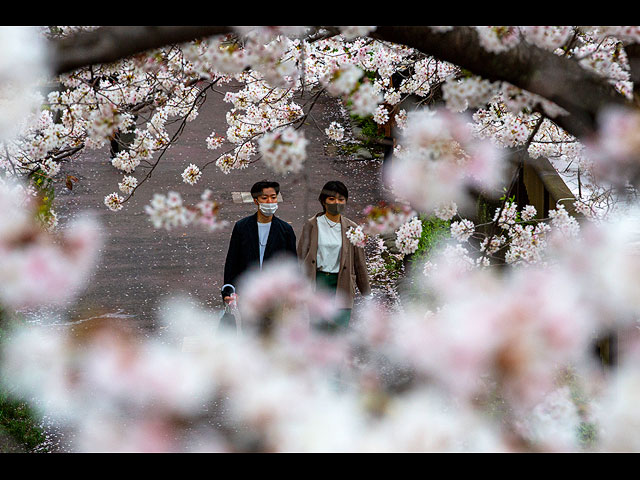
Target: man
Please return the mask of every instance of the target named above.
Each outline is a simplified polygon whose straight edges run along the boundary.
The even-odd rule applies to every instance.
[[[235,286],[240,276],[252,267],[261,268],[264,262],[277,255],[283,254],[289,254],[296,258],[296,239],[294,230],[288,223],[281,220],[274,215],[278,207],[277,198],[280,188],[277,182],[261,181],[254,184],[251,189],[251,194],[254,202],[257,207],[257,212],[236,222],[232,232],[224,269],[224,286],[222,291],[223,299],[228,302],[230,294],[235,290],[228,285]]]

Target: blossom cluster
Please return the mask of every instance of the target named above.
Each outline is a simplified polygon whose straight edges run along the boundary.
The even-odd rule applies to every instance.
[[[303,167],[303,163],[306,158],[306,146],[308,142],[302,133],[289,126],[283,129],[267,133],[262,136],[259,141],[259,149],[265,163],[274,171],[280,174],[295,173],[300,171]]]
[[[224,137],[218,135],[214,132],[212,132],[207,138],[206,140],[207,148],[213,150],[217,149],[218,148],[224,143],[225,139]]]
[[[478,39],[483,48],[494,53],[500,53],[511,49],[520,43],[520,37],[518,27],[514,26],[477,26],[476,30],[478,34]]]
[[[126,194],[131,194],[135,188],[136,188],[138,183],[136,178],[132,176],[124,176],[122,182],[118,183],[120,191]]]
[[[351,103],[351,110],[354,115],[366,116],[374,114],[383,100],[383,96],[378,85],[374,84],[367,78],[361,80],[365,72],[361,67],[351,63],[339,64],[330,69],[321,76],[320,80],[330,94],[348,99]]]
[[[202,175],[201,171],[195,164],[190,164],[183,172],[181,175],[185,184],[194,185],[199,180]]]
[[[537,212],[534,206],[528,204],[520,210],[514,202],[506,200],[501,207],[496,209],[492,221],[501,229],[502,233],[488,235],[476,230],[476,225],[471,220],[462,218],[451,222],[450,227],[451,238],[458,244],[446,248],[447,261],[454,261],[469,268],[488,266],[494,261],[500,261],[499,251],[504,250],[504,262],[511,265],[526,265],[543,264],[549,260],[548,251],[551,243],[563,243],[579,237],[580,227],[575,218],[569,215],[564,205],[559,203],[555,209],[549,210],[549,221],[536,220]],[[470,240],[473,236],[480,240],[479,248],[472,247]],[[452,212],[451,216],[445,216],[448,221],[458,214]],[[474,249],[477,254],[475,261],[472,257]]]
[[[395,244],[401,254],[408,255],[413,253],[417,250],[423,229],[422,222],[418,217],[414,217],[409,221],[402,225],[396,232],[396,237]]]
[[[389,112],[387,108],[383,105],[379,105],[372,117],[374,121],[375,122],[380,125],[382,125],[386,124],[389,120]]]
[[[440,219],[445,221],[450,220],[458,213],[458,208],[456,202],[439,203],[434,210],[434,215]]]
[[[170,230],[174,228],[186,226],[192,222],[194,215],[183,203],[181,195],[175,191],[171,191],[166,195],[155,193],[149,205],[145,205],[145,211],[156,229],[162,229]]]
[[[352,103],[352,112],[356,115],[365,116],[372,115],[376,115],[379,124],[384,119],[385,115],[380,109],[380,103],[382,100],[382,96],[374,85],[369,82],[362,82],[354,93],[352,93],[350,99]]]
[[[329,126],[325,131],[326,134],[331,140],[338,141],[342,140],[344,136],[344,127],[336,122],[332,122]]]
[[[124,198],[116,192],[114,192],[104,197],[104,203],[110,210],[115,212],[120,210],[123,208],[123,204]],[[127,188],[125,185],[125,189]]]
[[[547,50],[554,51],[558,48],[562,47],[573,33],[573,27],[569,26],[521,26],[520,29],[526,41],[539,47]]]
[[[303,117],[302,107],[293,101],[291,89],[273,87],[257,72],[250,71],[240,75],[239,79],[245,82],[245,87],[237,92],[227,92],[224,100],[234,106],[226,115],[228,127],[225,138],[234,146],[233,152],[225,152],[216,160],[216,164],[223,172],[228,173],[233,169],[241,169],[246,167],[258,151],[256,144],[262,141],[265,135],[271,137],[274,131],[285,130]],[[207,139],[208,148],[217,148],[222,142],[222,137],[218,137],[213,134]]]
[[[477,108],[485,105],[490,102],[497,93],[497,85],[493,82],[480,78],[482,77],[472,76],[460,80],[450,79],[443,85],[442,90],[444,99],[448,108],[455,112],[461,112],[473,108]]]
[[[451,223],[450,227],[451,235],[459,242],[464,242],[468,241],[473,234],[475,230],[475,225],[470,220],[466,219],[462,219],[459,221],[455,221]]]
[[[192,224],[197,225],[211,232],[226,228],[229,222],[219,219],[219,204],[212,199],[212,192],[207,188],[201,195],[200,201],[193,206],[185,205],[181,195],[174,191],[170,191],[166,195],[155,193],[149,205],[145,205],[145,210],[150,220],[156,229],[163,229],[170,230],[180,227],[185,227]]]
[[[358,225],[357,227],[349,227],[345,233],[348,240],[354,245],[358,247],[363,247],[366,245],[367,235],[365,234],[362,226]]]
[[[140,159],[135,156],[133,158],[130,153],[126,151],[122,151],[117,153],[115,157],[111,159],[111,162],[114,167],[126,173],[133,173],[140,163]]]
[[[481,45],[488,51],[495,53],[500,53],[511,49],[520,44],[522,40],[547,50],[554,51],[563,46],[574,32],[574,27],[566,26],[479,26],[475,28],[478,34],[478,38]]]
[[[212,199],[213,194],[211,190],[207,189],[201,194],[200,200],[192,210],[195,211],[195,223],[200,227],[210,232],[221,230],[227,228],[229,225],[229,221],[219,219],[219,213],[220,205]]]
[[[622,55],[618,53],[620,39],[614,37],[606,36],[596,44],[588,42],[580,46],[576,47],[572,53],[579,61],[581,65],[586,69],[595,72],[604,79],[616,87],[618,91],[628,98],[632,97],[633,86],[630,80],[629,64],[626,55]]]
[[[59,118],[54,122],[51,114],[41,116],[40,121],[25,131],[26,141],[31,134],[48,141],[39,143],[41,149],[34,158],[46,157],[52,151],[82,147],[101,148],[107,141],[111,142],[113,154],[111,162],[114,167],[128,174],[133,173],[141,162],[149,161],[156,152],[167,147],[170,141],[166,128],[167,123],[171,118],[180,117],[189,122],[197,117],[196,101],[200,92],[197,87],[186,85],[193,76],[185,70],[183,55],[169,54],[169,51],[158,50],[149,53],[148,62],[143,61],[144,56],[125,60],[120,63],[96,66],[93,71],[82,69],[60,76],[60,88],[48,94],[47,103],[50,110]],[[149,109],[146,125],[138,125],[139,116],[136,112],[142,108]],[[100,77],[101,81],[90,84],[91,79]]]

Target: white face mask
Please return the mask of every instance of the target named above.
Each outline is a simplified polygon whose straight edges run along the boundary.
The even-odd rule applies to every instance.
[[[272,216],[276,211],[278,207],[278,203],[260,203],[259,206],[260,211],[266,216]]]

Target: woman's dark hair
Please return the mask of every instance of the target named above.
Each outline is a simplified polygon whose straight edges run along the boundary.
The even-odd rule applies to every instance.
[[[339,194],[345,197],[345,199],[348,199],[348,191],[346,186],[342,182],[338,181],[328,181],[324,186],[319,196],[319,200],[323,208],[323,211],[325,211],[325,200],[331,196],[335,196]]]
[[[267,188],[274,188],[277,195],[280,190],[280,186],[278,182],[274,182],[265,180],[261,180],[263,181],[256,182],[251,188],[250,192],[252,197],[255,198],[262,194],[263,190]]]

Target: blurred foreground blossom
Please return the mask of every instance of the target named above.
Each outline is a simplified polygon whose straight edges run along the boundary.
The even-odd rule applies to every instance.
[[[244,451],[256,448],[267,451],[309,451],[350,450],[357,446],[359,416],[357,398],[338,394],[320,373],[343,358],[340,341],[331,341],[321,334],[314,340],[311,329],[285,324],[277,326],[281,333],[273,337],[270,344],[261,343],[259,336],[240,336],[222,327],[216,330],[215,313],[194,306],[185,300],[175,299],[166,306],[159,321],[164,335],[143,338],[115,326],[105,319],[93,321],[80,336],[71,330],[37,326],[21,326],[10,332],[11,340],[3,352],[3,373],[20,395],[38,398],[36,407],[62,424],[74,436],[73,447],[76,451],[144,452],[199,451]],[[187,350],[182,346],[186,336],[193,340]],[[324,359],[332,349],[335,358],[329,363]],[[349,423],[353,433],[346,434]],[[342,436],[333,435],[342,428]]]
[[[37,27],[2,26],[0,30],[0,47],[3,53],[0,59],[0,139],[4,140],[12,137],[23,127],[27,117],[38,113],[42,99],[37,93],[36,88],[49,74],[47,62],[45,42]]]
[[[316,292],[313,286],[303,274],[296,261],[285,258],[266,263],[261,271],[255,271],[243,278],[239,287],[241,298],[239,305],[243,318],[247,318],[251,322],[260,322],[266,317],[272,316],[299,322],[304,319],[308,321],[318,321],[331,318],[336,312],[336,304],[335,299],[321,291]]]
[[[437,276],[428,278],[426,287],[436,300],[427,314],[418,304],[411,309],[393,336],[396,354],[404,358],[424,375],[437,381],[457,398],[472,400],[488,393],[493,382],[511,404],[525,410],[539,402],[541,398],[555,388],[554,380],[558,369],[568,364],[587,365],[595,320],[576,294],[571,294],[552,273],[527,269],[525,274],[514,274],[502,277],[489,270],[463,270],[455,264],[439,263]]]
[[[414,210],[409,205],[403,204],[390,204],[382,201],[377,204],[367,206],[363,211],[364,219],[362,227],[365,234],[371,236],[382,234],[392,234],[404,224],[410,221],[416,214]]]
[[[618,186],[625,187],[629,181],[636,185],[640,172],[640,114],[632,110],[619,107],[606,109],[598,116],[599,128],[597,134],[591,141],[587,142],[587,155],[592,162],[594,171],[601,180],[609,181]]]
[[[57,421],[76,437],[73,446],[76,451],[169,451],[189,448],[175,437],[178,419],[201,407],[214,393],[215,382],[210,381],[213,372],[206,362],[197,361],[190,355],[168,346],[158,338],[143,341],[103,320],[94,320],[83,335],[76,335],[71,330],[38,326],[17,328],[11,335],[11,342],[4,351],[3,364],[9,379],[22,395],[38,397],[37,407],[44,413]]]
[[[464,205],[469,201],[468,190],[474,188],[491,191],[497,187],[502,179],[504,167],[503,152],[488,141],[479,139],[473,137],[471,128],[463,117],[444,110],[413,112],[409,114],[407,126],[400,141],[402,148],[397,149],[393,164],[388,171],[386,180],[399,195],[420,211],[430,213],[443,204],[454,202],[458,205]]]
[[[0,186],[0,256],[0,304],[16,309],[38,305],[61,304],[70,299],[83,285],[89,274],[94,268],[101,243],[101,238],[97,222],[90,217],[78,218],[57,234],[47,232],[37,220],[38,206],[36,197],[29,195],[22,185],[3,182]]]
[[[534,407],[529,415],[519,422],[517,427],[525,438],[538,448],[551,452],[567,452],[578,451],[580,447],[577,432],[579,431],[581,420],[578,408],[572,399],[572,392],[568,386],[563,386],[551,392],[544,397],[541,402]]]
[[[599,406],[597,417],[600,428],[599,433],[602,443],[602,448],[609,452],[635,452],[640,451],[640,436],[637,431],[640,426],[640,416],[637,409],[637,402],[640,397],[640,374],[637,367],[637,355],[624,363],[619,371],[615,372],[614,377],[608,385],[608,389],[604,394]]]
[[[418,391],[395,398],[388,404],[389,412],[379,419],[371,416],[367,398],[376,398],[375,387],[364,378],[351,384],[340,383],[340,371],[347,356],[346,339],[334,338],[305,329],[302,336],[298,325],[280,324],[275,327],[282,332],[267,342],[259,336],[240,336],[223,328],[216,329],[212,314],[182,300],[174,300],[164,310],[160,323],[164,335],[145,338],[134,336],[105,321],[88,326],[81,336],[68,330],[23,326],[11,332],[11,340],[3,353],[3,373],[21,395],[38,397],[37,408],[63,424],[72,437],[73,450],[81,452],[263,451],[267,452],[394,451],[496,451],[505,449],[498,431],[468,407],[451,405],[436,391]],[[188,350],[181,348],[185,333],[196,338]],[[332,361],[323,359],[330,349],[336,352]]]
[[[585,279],[580,250],[574,256],[554,243],[555,262],[502,272],[460,268],[455,264],[439,262],[437,278],[420,279],[420,287],[427,293],[395,312],[372,300],[366,302],[349,332],[336,337],[313,329],[314,320],[334,313],[333,300],[312,289],[294,262],[268,262],[261,271],[249,272],[237,291],[246,326],[241,335],[218,324],[219,312],[203,309],[184,299],[175,299],[163,308],[156,335],[135,335],[104,321],[87,326],[81,335],[63,327],[23,326],[12,331],[3,354],[3,373],[21,395],[38,399],[37,406],[50,416],[60,420],[73,435],[75,451],[259,451],[263,452],[492,451],[578,451],[577,427],[591,422],[604,432],[602,448],[621,450],[634,445],[633,431],[624,427],[638,397],[632,376],[619,376],[619,385],[626,393],[625,401],[604,395],[605,389],[590,389],[592,408],[578,407],[566,384],[558,383],[559,373],[571,366],[587,384],[597,385],[605,382],[591,355],[594,340],[614,324],[633,326],[628,317],[620,318],[611,307],[633,291],[619,292],[616,298],[595,298],[593,286],[615,288],[605,271],[599,280]],[[613,230],[612,238],[591,233],[591,252],[597,257],[622,230]],[[633,262],[633,250],[620,250],[620,261]],[[498,407],[506,413],[493,417],[487,414]],[[611,405],[605,416],[597,405]],[[639,305],[628,305],[628,313],[637,312]]]

